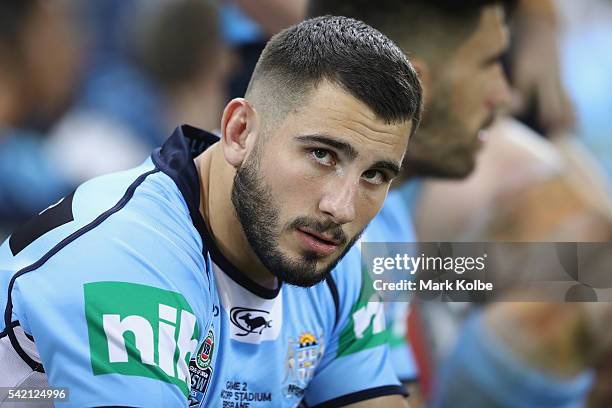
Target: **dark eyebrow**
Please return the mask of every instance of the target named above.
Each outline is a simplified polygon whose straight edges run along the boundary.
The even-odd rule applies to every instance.
[[[302,136],[297,136],[296,139],[303,142],[315,142],[325,144],[345,153],[349,160],[353,160],[358,157],[358,152],[349,144],[345,142],[339,141],[324,135],[304,135]],[[374,169],[386,170],[392,173],[392,177],[396,177],[400,172],[401,165],[397,164],[390,160],[379,160],[370,167]]]
[[[386,170],[392,173],[392,177],[396,177],[400,172],[400,165],[388,160],[380,160],[375,163],[370,167],[374,169]]]
[[[336,140],[330,137],[323,135],[305,135],[301,136],[297,136],[296,139],[303,142],[314,142],[324,144],[334,148],[339,151],[345,154],[349,160],[353,160],[358,157],[358,153],[356,149],[348,143]]]

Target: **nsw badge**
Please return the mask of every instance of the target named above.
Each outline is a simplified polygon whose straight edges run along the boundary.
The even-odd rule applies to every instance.
[[[211,327],[205,339],[198,350],[197,354],[190,362],[189,368],[191,379],[191,388],[189,398],[189,407],[197,407],[201,406],[212,377],[213,369],[211,365],[214,349],[214,329]]]

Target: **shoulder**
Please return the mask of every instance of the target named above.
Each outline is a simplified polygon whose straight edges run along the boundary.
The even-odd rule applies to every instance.
[[[104,282],[119,282],[145,286],[179,294],[195,301],[203,293],[209,293],[210,281],[207,277],[201,238],[192,223],[185,203],[173,181],[147,161],[143,165],[131,170],[97,178],[83,184],[72,194],[49,208],[17,230],[0,248],[0,301],[2,305],[14,306],[15,318],[25,319],[28,310],[37,313],[45,307],[42,303],[57,303],[57,307],[81,303],[88,287],[99,286]]]

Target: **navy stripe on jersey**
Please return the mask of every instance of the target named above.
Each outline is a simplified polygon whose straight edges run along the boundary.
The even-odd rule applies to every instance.
[[[335,330],[339,320],[340,316],[340,304],[339,293],[335,282],[332,275],[330,274],[326,276],[326,282],[330,290],[333,299],[335,310],[335,315],[334,330]]]
[[[72,204],[74,192],[60,201],[60,202],[44,211],[40,214],[33,217],[27,222],[16,230],[9,239],[9,246],[13,256],[15,256],[33,242],[48,232],[60,226],[68,223],[74,220],[72,209]]]
[[[282,286],[282,282],[279,278],[277,288],[272,289],[259,284],[249,278],[229,261],[217,247],[212,236],[206,228],[204,234],[204,241],[210,253],[213,260],[221,269],[224,273],[241,286],[259,297],[266,299],[273,299],[277,297]]]
[[[408,394],[403,386],[383,386],[364,390],[336,398],[311,407],[309,408],[335,408],[375,398],[393,395],[401,395],[407,398]]]
[[[9,283],[8,288],[8,294],[4,317],[5,327],[12,346],[22,359],[34,370],[40,372],[44,372],[42,365],[30,358],[20,345],[17,339],[11,322],[13,305],[12,302],[12,290],[16,279],[26,273],[36,270],[46,263],[50,258],[56,254],[63,248],[86,233],[92,230],[113,214],[125,207],[125,206],[133,196],[136,189],[149,175],[159,172],[158,168],[142,174],[129,186],[124,195],[112,208],[99,215],[98,217],[88,224],[74,232],[62,240],[41,257],[38,261],[20,270],[14,274]]]
[[[207,229],[205,222],[199,210],[200,204],[200,180],[193,159],[220,140],[213,134],[188,125],[182,125],[175,130],[162,147],[155,150],[151,157],[155,166],[172,179],[181,193],[187,205],[193,225],[199,233],[204,243],[207,243],[204,236]],[[207,275],[211,269],[206,254],[206,244],[203,248],[204,259],[206,263],[206,271]]]
[[[8,335],[8,329],[10,328],[11,330],[15,327],[19,326],[20,324],[19,320],[15,320],[17,321],[13,321],[7,326],[5,328],[1,333],[0,331],[0,339]]]

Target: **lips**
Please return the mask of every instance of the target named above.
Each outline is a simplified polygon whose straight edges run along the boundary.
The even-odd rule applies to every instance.
[[[300,244],[305,250],[316,253],[321,256],[326,256],[330,255],[338,249],[340,242],[324,235],[306,228],[298,228],[296,231],[297,237]]]
[[[323,234],[321,234],[308,228],[297,228],[302,232],[311,235],[320,240],[332,245],[336,245],[336,246],[340,244],[340,241],[331,237],[326,236]]]

